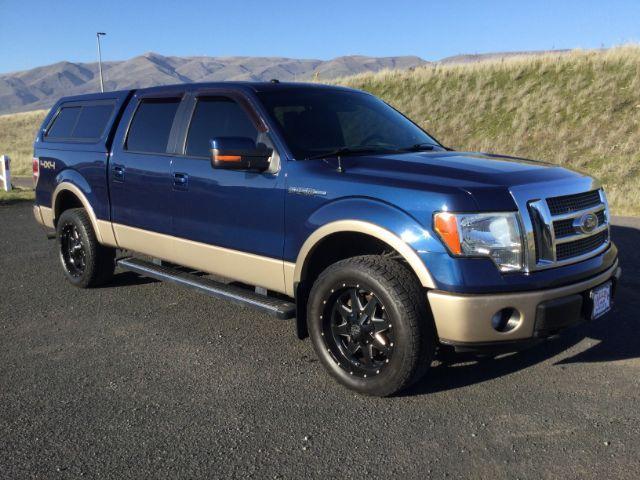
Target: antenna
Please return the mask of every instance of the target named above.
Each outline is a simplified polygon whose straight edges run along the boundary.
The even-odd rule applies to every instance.
[[[103,74],[102,69],[101,51],[100,38],[101,36],[105,36],[107,34],[104,32],[97,32],[96,35],[97,42],[98,58],[99,74],[100,88],[101,92],[104,92]]]

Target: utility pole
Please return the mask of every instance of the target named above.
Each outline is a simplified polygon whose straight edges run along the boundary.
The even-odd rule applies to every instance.
[[[102,71],[101,56],[101,51],[100,38],[101,36],[105,36],[107,34],[104,32],[97,32],[96,35],[97,40],[98,60],[99,71],[100,89],[101,92],[104,92],[103,75]]]

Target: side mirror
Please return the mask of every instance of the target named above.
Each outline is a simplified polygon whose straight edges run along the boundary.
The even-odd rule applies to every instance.
[[[272,150],[261,143],[257,145],[252,139],[243,137],[218,137],[210,141],[211,161],[212,167],[218,169],[241,170],[264,171],[268,169],[270,165],[270,158],[272,154]]]

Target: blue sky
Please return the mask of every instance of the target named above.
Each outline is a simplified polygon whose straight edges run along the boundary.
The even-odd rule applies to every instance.
[[[351,0],[296,0],[229,0],[225,1],[179,0],[99,0],[0,0],[0,72],[16,71],[65,60],[86,62],[95,60],[95,31],[108,32],[103,44],[103,60],[122,60],[150,51],[168,55],[242,55],[329,59],[340,55],[359,54],[375,56],[414,55],[430,60],[460,53],[567,48],[593,48],[640,41],[640,1],[636,0],[537,0],[421,0]]]

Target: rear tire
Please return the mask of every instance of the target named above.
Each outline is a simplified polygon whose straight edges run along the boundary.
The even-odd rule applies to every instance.
[[[425,292],[411,271],[402,264],[386,257],[369,255],[350,258],[337,262],[322,272],[311,289],[308,305],[308,327],[313,346],[321,361],[330,374],[342,384],[360,393],[377,396],[389,396],[411,385],[422,377],[431,363],[435,348],[435,330],[428,314]]]
[[[103,246],[99,244],[89,216],[83,208],[66,209],[60,217],[56,226],[59,257],[66,277],[72,285],[82,288],[94,287],[104,284],[112,278],[115,267],[115,249]]]

